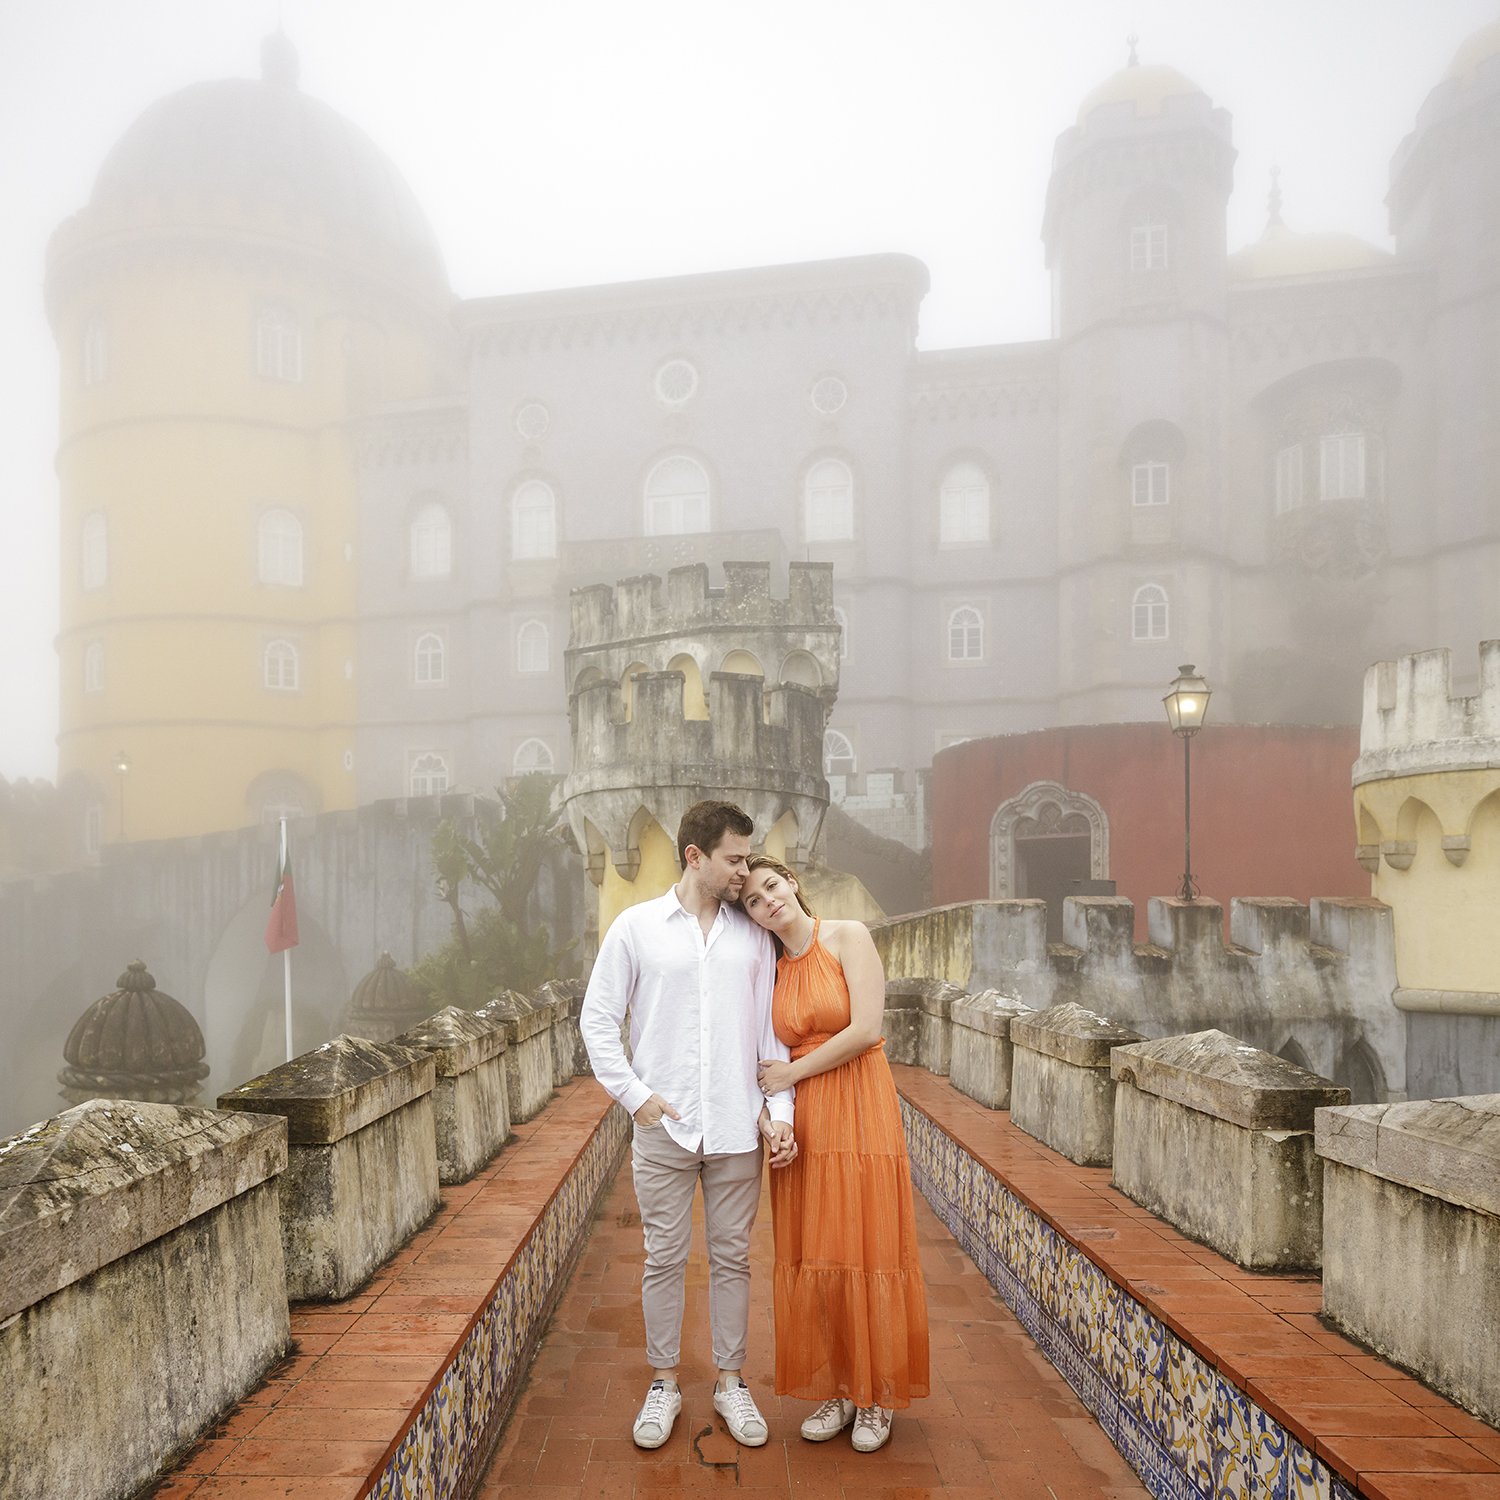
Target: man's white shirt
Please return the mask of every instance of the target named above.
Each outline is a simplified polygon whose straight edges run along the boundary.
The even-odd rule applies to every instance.
[[[750,1151],[759,1143],[757,1121],[762,1105],[768,1103],[772,1121],[793,1121],[792,1089],[764,1099],[757,1082],[758,1060],[789,1058],[788,1050],[775,1036],[771,1020],[776,958],[770,936],[737,908],[722,902],[706,938],[697,917],[682,906],[673,887],[662,896],[627,908],[616,917],[601,943],[580,1013],[580,1028],[596,1078],[631,1115],[656,1092],[681,1113],[681,1120],[662,1119],[667,1133],[684,1149],[712,1154]],[[631,1059],[627,1060],[619,1030],[629,1010]]]

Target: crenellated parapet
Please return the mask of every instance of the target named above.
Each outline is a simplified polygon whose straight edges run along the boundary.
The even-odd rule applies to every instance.
[[[1500,930],[1490,918],[1500,904],[1500,641],[1480,643],[1478,688],[1468,695],[1454,692],[1450,651],[1430,650],[1371,665],[1365,676],[1360,755],[1352,772],[1358,860],[1372,876],[1372,892],[1396,911],[1398,1003],[1404,1010],[1487,1017],[1500,1025]],[[1463,1051],[1493,1052],[1493,1042],[1476,1037]]]

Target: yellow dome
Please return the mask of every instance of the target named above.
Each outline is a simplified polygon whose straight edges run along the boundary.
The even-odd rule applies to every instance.
[[[1314,275],[1369,268],[1389,264],[1392,255],[1350,234],[1341,232],[1295,233],[1278,222],[1272,224],[1261,239],[1230,256],[1227,261],[1231,274],[1243,280]]]
[[[1496,21],[1472,34],[1458,48],[1444,77],[1467,83],[1482,65],[1500,54],[1500,21]]]
[[[1131,64],[1108,78],[1087,95],[1080,106],[1077,122],[1082,127],[1092,112],[1102,106],[1123,103],[1133,103],[1137,117],[1160,115],[1166,99],[1189,95],[1204,95],[1203,89],[1176,69],[1166,65],[1145,65]]]

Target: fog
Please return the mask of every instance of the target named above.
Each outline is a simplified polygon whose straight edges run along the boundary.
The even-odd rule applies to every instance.
[[[259,40],[280,21],[301,55],[301,87],[358,123],[404,172],[431,222],[460,298],[886,251],[916,255],[931,271],[918,345],[935,349],[1046,337],[1049,299],[1038,234],[1053,142],[1087,91],[1124,62],[1126,34],[1137,33],[1142,61],[1174,64],[1232,114],[1237,159],[1228,226],[1231,250],[1261,233],[1270,168],[1279,163],[1286,223],[1300,229],[1339,228],[1388,246],[1383,202],[1389,158],[1461,39],[1497,14],[1493,0],[1273,0],[1251,5],[1159,0],[1046,6],[979,0],[703,3],[395,4],[358,0],[8,0],[0,10],[0,121],[7,203],[0,239],[0,326],[6,330],[1,451],[6,542],[0,554],[0,776],[53,777],[57,710],[56,352],[42,310],[41,265],[50,232],[87,201],[94,175],[113,142],[152,100],[197,80],[257,75]]]

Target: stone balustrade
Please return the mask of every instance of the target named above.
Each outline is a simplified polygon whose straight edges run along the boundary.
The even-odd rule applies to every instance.
[[[352,1294],[435,1211],[440,1196],[432,1099],[436,1068],[430,1054],[408,1047],[341,1036],[220,1096],[219,1108],[285,1116],[289,1161],[281,1181],[281,1217],[287,1293],[295,1299],[338,1299]]]
[[[290,1333],[276,1182],[287,1163],[287,1124],[263,1113],[228,1115],[200,1108],[132,1101],[94,1100],[76,1106],[0,1144],[0,1483],[4,1497],[57,1496],[77,1500],[131,1495],[254,1387],[289,1348]]]
[[[1281,1058],[1250,1047],[1221,1031],[1209,1031],[1114,1047],[1109,1068],[1115,1082],[1113,1182],[1134,1200],[1241,1265],[1258,1269],[1312,1269],[1319,1265],[1323,1230],[1322,1170],[1314,1148],[1314,1113],[1319,1107],[1347,1104],[1349,1092]]]
[[[1115,1083],[1110,1070],[1111,1047],[1145,1040],[1139,1033],[1100,1016],[1075,1003],[1069,1002],[1010,1020],[1010,1038],[1014,1051],[1011,1097],[1012,1123],[1080,1165],[1109,1166],[1113,1155]]]
[[[975,995],[961,994],[949,1004],[949,1017],[951,1026],[949,1076],[955,1089],[993,1109],[1006,1109],[1010,1106],[1014,1051],[1011,1036],[1012,1021],[1035,1014],[1032,1009],[1014,997],[990,989]]]
[[[1316,1116],[1316,1149],[1324,1168],[1323,1307],[1330,1320],[1392,1361],[1408,1368],[1492,1424],[1500,1425],[1500,1094],[1393,1104],[1322,1109]]]
[[[432,1056],[435,1072],[432,1102],[439,1181],[445,1185],[466,1182],[502,1148],[511,1131],[505,1060],[507,1042],[500,1022],[449,1006],[393,1040],[398,1045],[425,1052]]]
[[[549,1000],[534,1001],[517,991],[505,990],[476,1014],[500,1024],[507,1042],[506,1066],[509,1118],[512,1124],[531,1120],[551,1098],[557,1071],[551,1038],[556,1006]]]

